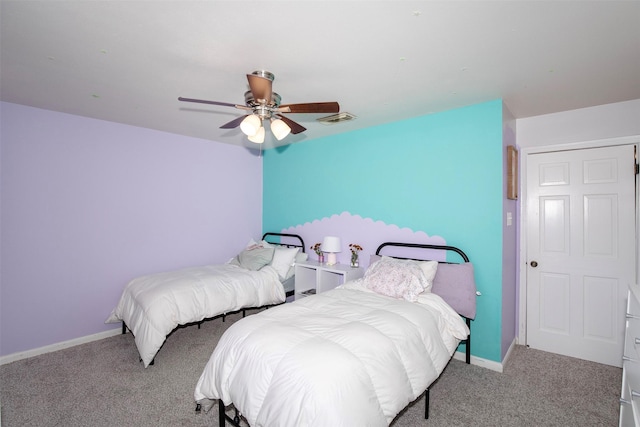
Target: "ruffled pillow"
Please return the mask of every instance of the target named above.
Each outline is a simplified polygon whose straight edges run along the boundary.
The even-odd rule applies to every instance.
[[[380,260],[369,267],[366,272],[363,279],[364,285],[369,289],[377,293],[397,299],[403,299],[413,302],[417,301],[418,297],[425,289],[424,285],[427,281],[425,274],[420,266],[415,261],[398,259],[383,256]]]
[[[439,263],[438,261],[427,261],[405,260],[415,262],[423,271],[425,276],[424,277],[425,281],[422,283],[424,288],[425,288],[424,292],[431,292],[434,281],[437,271]],[[376,262],[380,260],[384,256],[371,254],[370,257],[370,267]]]

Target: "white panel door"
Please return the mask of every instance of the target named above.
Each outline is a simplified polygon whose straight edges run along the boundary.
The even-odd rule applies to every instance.
[[[533,154],[527,156],[527,337],[527,345],[534,348],[621,367],[623,346],[625,301],[627,288],[635,278],[635,165],[633,145],[618,146]]]

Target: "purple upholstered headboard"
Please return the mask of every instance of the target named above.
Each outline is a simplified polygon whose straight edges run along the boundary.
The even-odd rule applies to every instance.
[[[474,319],[476,314],[476,286],[474,278],[474,269],[467,256],[463,251],[456,247],[440,245],[407,243],[391,242],[387,242],[380,245],[376,250],[376,254],[371,256],[371,264],[381,256],[380,251],[386,247],[405,247],[456,252],[461,257],[464,262],[460,263],[455,263],[440,261],[439,262],[432,288],[433,293],[443,298],[454,310],[467,319]],[[393,256],[397,259],[402,257]]]

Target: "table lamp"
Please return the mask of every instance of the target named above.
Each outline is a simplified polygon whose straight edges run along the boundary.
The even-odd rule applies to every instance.
[[[329,236],[325,236],[321,248],[322,252],[327,253],[327,265],[335,265],[337,262],[336,257],[336,253],[341,252],[341,242],[339,237]]]

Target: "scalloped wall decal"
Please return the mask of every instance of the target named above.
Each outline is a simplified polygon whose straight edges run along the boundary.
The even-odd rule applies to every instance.
[[[316,255],[309,249],[315,242],[322,242],[323,238],[328,235],[340,237],[342,245],[342,252],[337,255],[338,262],[342,264],[348,264],[350,260],[349,244],[353,243],[361,245],[364,249],[360,254],[360,265],[365,268],[369,265],[369,259],[381,243],[389,241],[408,242],[413,243],[446,244],[445,239],[439,236],[430,236],[422,231],[415,231],[405,227],[401,228],[393,224],[388,224],[345,211],[340,214],[336,214],[299,225],[293,226],[282,230],[283,233],[291,233],[298,234],[303,237],[310,259],[316,259]],[[414,249],[403,249],[401,253],[396,252],[392,254],[410,257],[421,257],[425,256],[435,260],[444,260],[444,255],[438,251],[432,251],[428,254],[422,253],[418,254]]]

